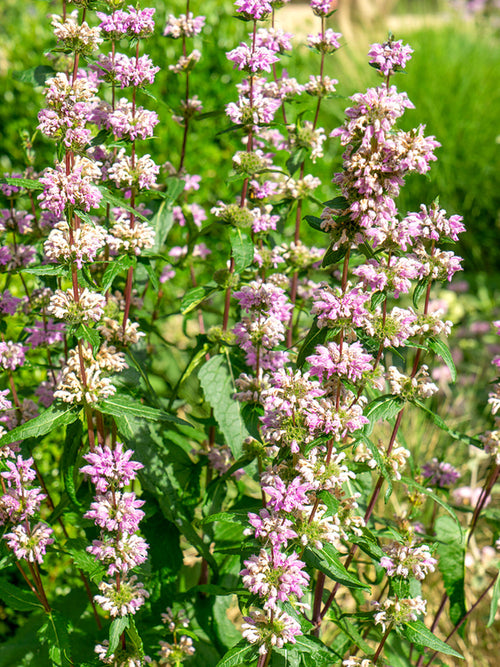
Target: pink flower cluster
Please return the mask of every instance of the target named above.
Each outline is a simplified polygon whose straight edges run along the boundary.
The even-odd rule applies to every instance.
[[[36,479],[36,473],[33,467],[34,462],[33,458],[24,459],[19,455],[14,459],[7,459],[5,462],[8,469],[0,473],[5,483],[5,491],[0,499],[0,524],[11,530],[2,536],[17,559],[41,564],[46,553],[47,547],[55,541],[52,537],[53,531],[51,527],[40,521],[32,523],[31,519],[39,512],[41,503],[46,497],[38,486],[33,486],[32,482]]]
[[[96,488],[97,494],[88,511],[84,516],[93,520],[101,530],[100,538],[94,541],[86,550],[106,566],[108,575],[114,577],[111,583],[101,582],[99,588],[102,594],[95,596],[95,600],[114,617],[136,612],[144,602],[148,594],[136,580],[136,576],[129,576],[129,571],[147,560],[148,545],[137,532],[144,513],[140,508],[145,502],[136,498],[135,493],[123,491],[135,478],[143,465],[131,459],[133,450],[125,450],[120,442],[113,448],[99,446],[83,457],[88,463],[79,470],[85,475],[89,477]]]

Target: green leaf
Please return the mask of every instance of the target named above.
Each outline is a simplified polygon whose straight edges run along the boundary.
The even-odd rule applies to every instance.
[[[236,522],[246,526],[248,525],[248,510],[237,510],[235,511],[229,511],[219,512],[215,514],[210,515],[204,518],[202,522],[204,524],[211,523],[216,521],[227,522],[231,523]]]
[[[235,272],[240,273],[252,263],[254,258],[254,244],[250,237],[239,228],[229,228],[229,235],[235,266]]]
[[[495,583],[492,590],[492,598],[490,606],[489,617],[487,625],[488,629],[494,623],[496,614],[498,607],[500,599],[500,576],[497,575]]]
[[[457,372],[455,364],[450,350],[446,343],[439,339],[433,338],[428,338],[428,345],[431,350],[440,356],[446,364],[450,371],[452,382],[455,383],[457,378]]]
[[[323,549],[319,550],[314,547],[307,547],[304,552],[303,557],[304,561],[312,567],[321,571],[334,581],[339,583],[349,588],[361,588],[370,590],[370,586],[364,584],[354,575],[348,572],[340,560],[337,550],[329,543],[323,545]]]
[[[140,220],[149,223],[148,219],[129,204],[126,200],[119,196],[111,192],[109,189],[102,185],[99,185],[98,188],[102,195],[103,200],[113,206],[121,208],[129,212],[134,213],[135,217]]]
[[[76,465],[78,454],[82,442],[83,430],[82,423],[79,419],[67,426],[66,431],[64,447],[61,462],[61,473],[63,477],[64,485],[66,491],[70,499],[77,506],[81,506],[76,495],[76,478],[78,470]]]
[[[150,421],[165,421],[180,424],[187,426],[192,426],[188,422],[157,408],[152,408],[141,404],[134,401],[130,398],[120,395],[116,395],[98,404],[98,409],[105,414],[120,418],[117,424],[118,428],[122,427],[123,429],[127,429],[127,417],[140,418]]]
[[[75,334],[78,338],[83,339],[89,343],[92,347],[94,354],[98,351],[101,341],[101,337],[99,333],[96,329],[90,327],[86,324],[81,323]]]
[[[23,273],[27,273],[37,275],[47,275],[64,276],[68,271],[67,267],[60,265],[49,264],[43,265],[30,266],[22,269]]]
[[[412,295],[413,303],[415,309],[419,309],[419,302],[421,298],[426,291],[429,280],[428,277],[424,277],[416,285]]]
[[[370,423],[364,426],[363,431],[365,435],[370,435],[373,430],[375,423],[380,420],[387,420],[392,418],[398,414],[404,405],[404,401],[401,397],[390,394],[385,394],[376,398],[367,405],[364,411],[364,416],[368,418]]]
[[[313,352],[315,347],[324,343],[328,333],[328,327],[318,327],[317,318],[315,318],[307,335],[303,342],[298,355],[296,364],[298,369],[302,367],[308,355]]]
[[[129,626],[129,617],[127,616],[115,618],[112,622],[109,629],[109,645],[108,650],[106,654],[108,657],[113,654],[116,649],[119,645],[120,639],[123,633]]]
[[[75,566],[84,573],[85,573],[92,582],[98,584],[106,575],[106,569],[91,554],[86,551],[88,544],[84,538],[76,538],[74,539],[69,539],[64,546],[63,551],[70,555]]]
[[[359,546],[360,549],[371,557],[377,562],[386,555],[377,542],[376,538],[370,530],[366,528],[362,528],[362,535],[353,534],[350,538],[353,543]]]
[[[129,625],[126,631],[127,636],[130,641],[138,654],[141,658],[144,656],[143,643],[141,638],[139,634],[135,623],[134,616],[129,616]]]
[[[450,435],[453,439],[464,442],[465,444],[476,447],[480,449],[484,449],[483,443],[477,438],[469,436],[466,434],[462,433],[450,428],[441,417],[428,408],[423,402],[415,398],[411,401],[428,414],[433,422],[440,428]]]
[[[29,190],[42,190],[45,186],[37,180],[28,179],[24,178],[18,178],[4,177],[0,179],[0,183],[15,186]]]
[[[52,610],[47,615],[47,621],[40,629],[38,633],[41,643],[48,643],[49,656],[54,666],[61,667],[73,667],[74,664],[71,657],[71,645],[68,634],[69,620],[57,611]]]
[[[442,575],[445,589],[450,601],[450,620],[456,626],[466,613],[466,606],[464,585],[465,569],[465,554],[466,546],[463,532],[460,525],[447,516],[441,516],[436,520],[435,531],[437,538],[437,553],[439,557],[439,569]]]
[[[252,661],[258,657],[258,651],[256,646],[248,643],[247,641],[243,639],[226,653],[222,659],[217,663],[216,667],[249,667]]]
[[[191,480],[198,470],[184,452],[184,457],[190,461],[188,465],[179,464],[171,454],[165,443],[166,439],[160,423],[142,422],[137,418],[131,415],[128,421],[128,429],[130,433],[124,433],[125,440],[135,451],[139,461],[143,463],[145,467],[140,473],[142,487],[156,497],[163,514],[185,537],[189,543],[193,545],[200,555],[204,557],[216,574],[218,570],[218,565],[206,544],[192,525],[187,500],[190,500],[190,495],[199,498],[199,479]],[[117,424],[120,430],[121,419]],[[194,487],[193,491],[189,490]]]
[[[102,289],[104,293],[110,288],[116,276],[132,267],[136,266],[136,258],[128,255],[124,255],[117,258],[114,258],[108,265],[104,273],[102,283]]]
[[[298,170],[301,164],[306,158],[307,154],[307,150],[304,148],[300,148],[300,149],[291,154],[291,155],[286,162],[286,167],[291,177]]]
[[[305,219],[312,228],[323,233],[328,233],[326,230],[321,227],[321,225],[323,221],[321,218],[315,216],[309,215],[305,215]]]
[[[44,86],[47,79],[55,76],[56,72],[51,66],[45,65],[41,65],[36,67],[25,70],[21,72],[15,72],[12,74],[13,78],[24,83],[28,83],[34,86]]]
[[[151,224],[155,230],[155,242],[152,250],[156,253],[159,252],[164,245],[171,229],[173,225],[173,215],[172,204],[167,200],[163,200],[158,209],[151,220]]]
[[[342,260],[346,254],[348,248],[347,244],[343,245],[339,248],[334,250],[333,247],[334,244],[332,243],[327,250],[323,259],[322,263],[322,267],[324,268],[333,264],[336,264]]]
[[[463,656],[437,637],[426,627],[422,621],[412,621],[404,625],[404,633],[409,642],[417,644],[419,646],[426,647],[436,651],[462,659],[463,659]]]
[[[297,651],[302,654],[313,654],[314,667],[329,667],[333,664],[337,663],[339,656],[327,646],[319,639],[313,636],[307,635],[300,635],[295,638],[296,640],[294,646]]]
[[[32,591],[21,589],[17,586],[14,586],[3,579],[0,579],[0,598],[5,606],[7,606],[17,611],[26,611],[43,610],[43,606]]]
[[[153,265],[152,261],[145,258],[140,262],[146,271],[150,282],[155,292],[158,293],[160,286],[160,282],[156,271]]]
[[[244,440],[249,436],[241,414],[240,405],[233,397],[236,389],[229,359],[222,355],[218,355],[213,357],[203,365],[198,375],[207,402],[212,406],[216,420],[234,457],[238,458],[241,454]]]
[[[212,294],[217,291],[217,286],[213,286],[213,284],[203,286],[195,287],[188,290],[184,295],[181,302],[180,310],[182,314],[187,314],[197,307],[202,301]]]
[[[334,198],[323,203],[325,206],[335,210],[345,210],[349,207],[349,203],[344,196],[338,196]]]
[[[391,495],[393,490],[392,477],[392,473],[387,466],[383,455],[375,444],[368,437],[361,433],[360,434],[360,439],[366,444],[377,464],[379,470],[386,481],[388,486],[385,496],[385,502],[387,502]]]
[[[73,423],[78,418],[79,410],[64,404],[54,404],[40,415],[19,426],[15,427],[0,439],[0,446],[12,443],[18,440],[23,440],[29,438],[35,438],[40,437],[63,426]]]

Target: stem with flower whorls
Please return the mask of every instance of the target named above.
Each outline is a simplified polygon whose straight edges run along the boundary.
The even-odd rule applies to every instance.
[[[297,208],[295,221],[294,238],[294,243],[297,244],[300,238],[300,225],[302,217],[302,198],[297,201]],[[293,305],[296,301],[298,284],[298,273],[296,270],[292,276],[290,292],[290,300]],[[288,325],[286,343],[287,347],[291,347],[293,339],[293,310],[292,308]],[[319,95],[318,99],[312,128],[314,132],[317,125],[322,98]],[[320,76],[320,80],[323,81],[325,54],[321,53]],[[305,168],[305,160],[303,160],[300,167],[299,180],[303,180]],[[326,22],[325,17],[321,17],[321,34],[324,36]]]
[[[383,475],[379,475],[373,492],[368,505],[364,518],[365,523],[368,521],[372,514],[383,484],[384,479]],[[402,420],[405,408],[403,407],[398,414],[393,428],[388,446],[386,451],[386,455],[390,454],[393,448]],[[337,581],[320,615],[320,622],[323,619],[332,603],[340,586]],[[413,379],[418,371],[418,367],[423,349],[418,348],[415,357],[410,378]],[[352,545],[349,551],[346,561],[344,565],[347,569],[351,563],[358,549],[357,545]],[[427,288],[424,309],[424,316],[428,311],[432,282],[429,282]]]
[[[226,331],[228,326],[231,295],[231,284],[226,289],[225,296],[222,331]],[[245,208],[246,199],[249,181],[248,177],[244,179],[240,200],[240,208]],[[250,126],[248,136],[246,150],[247,152],[251,152],[253,148],[253,126]],[[250,82],[249,91],[249,104],[251,108],[253,104],[253,89],[254,77],[252,74],[249,78]],[[256,42],[257,21],[253,19],[252,46],[252,52],[254,54]],[[229,271],[229,279],[233,275],[235,267],[235,261],[231,252]]]

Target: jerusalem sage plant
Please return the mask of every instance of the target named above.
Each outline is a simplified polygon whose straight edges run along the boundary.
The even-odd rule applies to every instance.
[[[381,85],[352,96],[343,124],[328,135],[343,146],[342,170],[334,174],[329,201],[314,196],[321,183],[314,171],[328,134],[318,123],[339,82],[325,74],[330,57],[341,45],[342,36],[326,25],[332,13],[329,0],[310,1],[318,31],[307,36],[307,46],[316,53],[319,72],[301,84],[282,68],[281,54],[292,52],[292,35],[278,27],[280,0],[237,0],[234,9],[249,37],[225,55],[244,77],[225,110],[235,147],[228,183],[239,185],[233,200],[188,201],[209,178],[189,137],[196,123],[215,117],[192,92],[201,52],[187,41],[202,36],[207,18],[194,15],[188,0],[181,15],[168,14],[163,36],[182,45],[176,63],[153,63],[143,44],[153,34],[155,10],[115,1],[75,0],[72,12],[63,0],[61,15],[51,17],[56,43],[50,65],[34,72],[46,78],[38,129],[55,143],[55,163],[35,173],[33,165],[2,180],[2,267],[0,363],[5,375],[1,393],[2,569],[0,592],[9,614],[18,612],[32,636],[28,649],[16,653],[16,636],[7,643],[5,665],[258,665],[428,665],[440,654],[462,658],[449,641],[491,589],[490,624],[495,618],[499,594],[497,574],[467,610],[463,564],[500,472],[498,426],[475,438],[450,428],[428,403],[438,390],[429,372],[433,354],[444,359],[453,380],[457,372],[445,340],[452,327],[432,297],[462,266],[449,247],[465,229],[459,215],[448,216],[436,199],[409,213],[399,212],[395,201],[409,173],[427,174],[439,143],[422,126],[405,132],[396,124],[412,103],[393,83],[411,58],[412,49],[393,37],[370,47],[369,60]],[[461,475],[449,461],[418,459],[418,443],[404,438],[404,421],[418,410],[452,441],[483,449],[492,461],[466,527],[448,493]],[[183,98],[173,116],[180,148],[162,168],[140,151],[138,141],[150,139],[165,107],[153,99],[155,112],[144,107],[160,65],[183,82]],[[490,512],[480,540],[499,546],[498,516]],[[196,337],[186,354],[169,340],[182,334],[176,314]],[[449,636],[441,639],[437,624],[447,608]],[[499,403],[497,385],[488,398],[495,416]],[[314,233],[319,248],[304,243]]]

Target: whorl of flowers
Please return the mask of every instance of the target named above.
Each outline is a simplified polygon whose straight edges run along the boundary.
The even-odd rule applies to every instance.
[[[16,458],[5,459],[7,469],[0,473],[3,480],[5,490],[0,499],[0,524],[6,527],[7,531],[3,536],[9,548],[18,560],[24,560],[30,563],[42,563],[48,546],[54,542],[52,528],[41,521],[33,522],[33,518],[39,512],[41,503],[47,496],[41,492],[40,488],[31,484],[36,478],[36,473],[33,467],[34,462],[33,458],[24,459],[19,454]]]
[[[97,493],[85,517],[92,519],[101,530],[100,539],[94,540],[87,550],[106,566],[108,575],[114,577],[109,583],[104,581],[99,584],[100,594],[95,596],[95,601],[108,611],[112,617],[134,614],[142,606],[149,595],[135,575],[129,575],[129,571],[147,560],[148,545],[137,532],[144,513],[140,508],[144,502],[136,498],[136,493],[123,491],[135,478],[142,465],[132,459],[133,450],[124,450],[122,443],[117,443],[113,450],[107,446],[98,446],[83,457],[88,462],[79,471],[89,477],[96,488]]]

